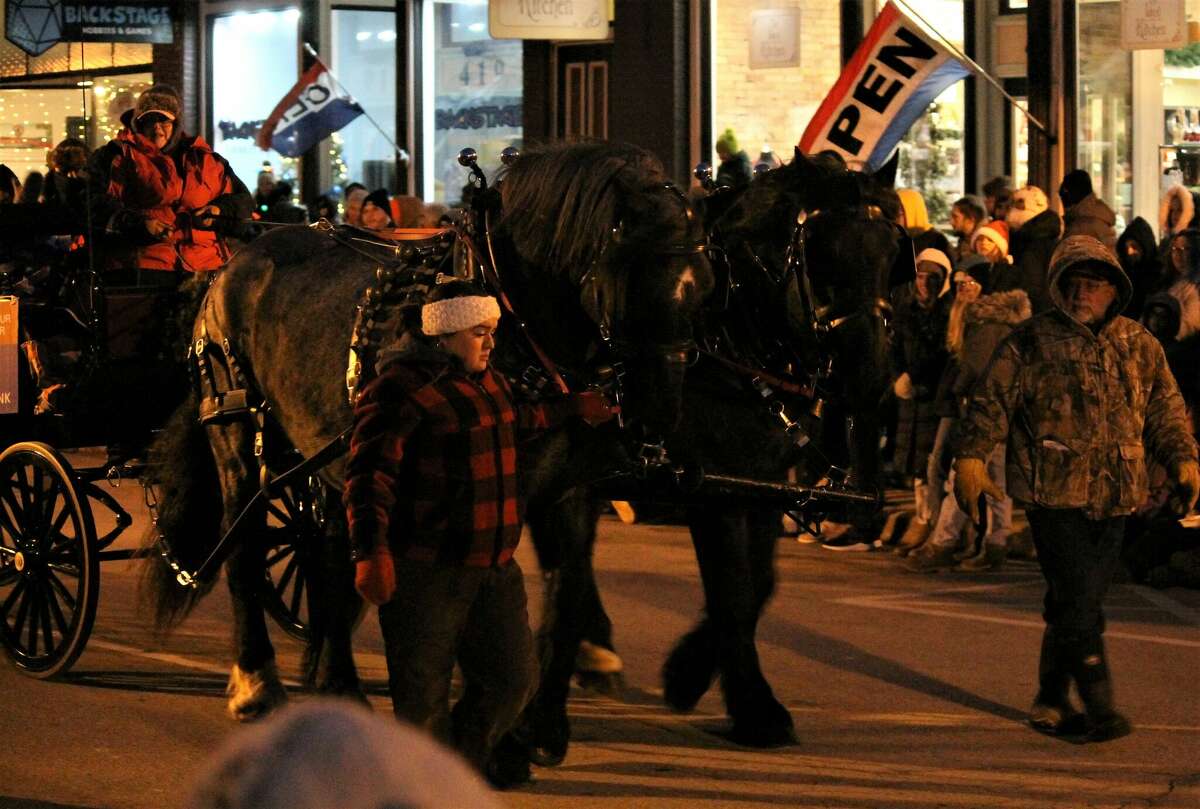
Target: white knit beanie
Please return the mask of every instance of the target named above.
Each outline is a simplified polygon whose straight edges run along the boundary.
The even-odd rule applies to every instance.
[[[454,333],[477,325],[491,319],[498,319],[502,313],[495,297],[482,295],[474,295],[446,299],[422,305],[422,330],[425,335],[433,336]]]

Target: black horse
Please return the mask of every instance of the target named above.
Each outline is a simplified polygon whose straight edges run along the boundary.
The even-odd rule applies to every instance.
[[[619,382],[624,416],[659,432],[670,430],[679,418],[684,367],[700,302],[713,286],[700,221],[651,154],[633,146],[589,143],[532,150],[507,171],[499,193],[480,194],[478,227],[452,239],[392,246],[362,231],[280,227],[240,251],[211,286],[194,331],[201,395],[178,410],[151,456],[161,494],[154,542],[165,544],[176,566],[193,572],[211,555],[219,535],[236,528],[214,561],[224,561],[234,605],[236,663],[231,677],[229,710],[237,719],[256,717],[284,700],[264,617],[265,513],[261,505],[247,509],[263,477],[259,458],[277,471],[292,449],[307,459],[319,454],[351,424],[346,387],[346,359],[356,321],[355,303],[363,298],[377,320],[389,315],[377,307],[387,285],[416,285],[433,271],[452,272],[456,259],[450,244],[471,241],[470,252],[494,269],[489,280],[502,286],[508,309],[500,341],[517,386],[542,396],[561,379],[570,387]],[[308,675],[322,691],[353,693],[360,691],[349,643],[358,609],[344,526],[335,516],[343,478],[343,462],[335,460],[319,472],[325,487],[334,494],[310,595]],[[531,500],[554,500],[578,484],[620,446],[613,427],[594,429],[579,423],[551,432],[520,448],[524,491]],[[180,589],[173,569],[154,559],[148,568],[148,590],[163,629],[180,620],[216,580],[216,564],[205,567],[195,589]],[[493,222],[491,208],[497,205],[504,214]]]
[[[685,379],[682,423],[666,439],[671,462],[768,481],[783,481],[797,464],[825,473],[831,465],[826,453],[847,468],[842,480],[860,489],[878,489],[878,403],[888,381],[888,285],[911,271],[912,247],[895,223],[900,207],[888,170],[872,176],[816,163],[798,152],[791,163],[760,176],[741,194],[723,191],[709,197],[705,217],[713,242],[718,286],[700,342],[705,351]],[[719,673],[735,741],[756,747],[783,744],[794,740],[793,719],[774,696],[761,670],[755,645],[756,624],[774,588],[774,558],[783,509],[714,502],[689,506],[687,518],[700,567],[705,598],[704,619],[678,643],[663,667],[664,696],[669,705],[681,711],[692,709]],[[569,737],[566,702],[580,640],[611,646],[611,628],[600,604],[591,564],[597,514],[593,499],[579,493],[568,501],[530,510],[529,522],[542,565],[552,569],[541,633],[544,677],[530,711],[537,761],[548,765],[563,760]]]

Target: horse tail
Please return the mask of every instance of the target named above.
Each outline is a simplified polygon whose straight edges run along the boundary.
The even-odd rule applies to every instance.
[[[199,600],[210,591],[218,578],[221,565],[209,565],[192,587],[179,585],[170,561],[192,574],[208,556],[218,539],[223,511],[217,468],[204,428],[200,423],[197,398],[194,392],[174,413],[150,448],[146,476],[157,497],[157,518],[147,531],[142,544],[151,550],[145,561],[141,585],[141,598],[153,611],[157,630],[165,635],[183,620]]]

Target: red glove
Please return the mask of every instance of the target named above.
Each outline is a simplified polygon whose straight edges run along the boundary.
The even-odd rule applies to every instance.
[[[396,587],[395,567],[390,548],[385,544],[380,544],[371,550],[367,557],[356,562],[355,587],[359,594],[368,601],[377,606],[390,601],[394,595]]]
[[[603,394],[597,391],[586,391],[572,396],[570,401],[571,411],[590,425],[595,426],[611,420],[620,412],[619,407],[615,405]]]

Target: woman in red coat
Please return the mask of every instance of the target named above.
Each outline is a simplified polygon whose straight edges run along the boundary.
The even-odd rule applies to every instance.
[[[115,142],[118,151],[111,165],[108,193],[118,206],[108,226],[128,239],[130,249],[116,270],[136,270],[137,283],[172,284],[177,271],[202,272],[220,269],[231,255],[222,234],[237,231],[250,216],[254,200],[228,164],[201,137],[185,135],[179,121],[181,106],[177,92],[168,85],[158,84],[147,89],[138,97],[131,128],[120,132]]]

